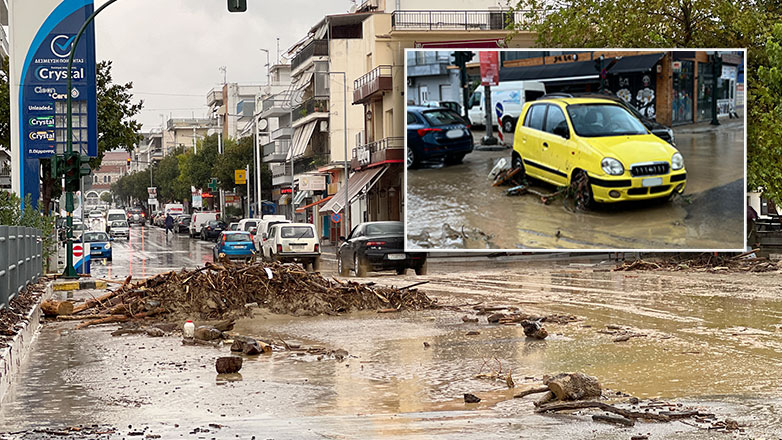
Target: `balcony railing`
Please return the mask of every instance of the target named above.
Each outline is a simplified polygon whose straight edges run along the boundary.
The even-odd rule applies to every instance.
[[[538,22],[544,17],[547,11],[470,10],[456,11],[431,11],[423,10],[419,11],[406,10],[392,12],[392,29],[397,30],[501,30],[510,29],[513,25]]]
[[[329,56],[329,49],[328,40],[321,39],[319,40],[313,40],[302,49],[297,54],[293,59],[291,63],[291,70],[294,71],[301,65],[310,58],[314,56]]]
[[[329,103],[328,99],[316,98],[312,98],[295,108],[293,109],[292,120],[294,122],[307,116],[314,113],[329,113]]]
[[[292,142],[289,140],[277,140],[263,146],[263,161],[272,163],[285,161]]]
[[[404,153],[404,137],[388,137],[363,145],[361,145],[353,149],[353,157],[351,163],[351,167],[355,169],[359,169],[375,163],[390,162],[402,162]]]
[[[273,108],[279,108],[284,109],[289,107],[290,103],[289,99],[280,98],[279,96],[275,96],[264,99],[262,106],[262,111],[266,111]]]
[[[290,127],[281,127],[276,129],[271,132],[271,140],[287,139],[291,139],[293,133],[293,129]]]
[[[364,101],[375,93],[392,90],[393,85],[392,76],[392,66],[388,65],[381,65],[354,81],[353,103],[356,104]]]

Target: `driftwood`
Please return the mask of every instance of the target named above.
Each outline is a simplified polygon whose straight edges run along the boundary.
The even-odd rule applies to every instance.
[[[544,387],[540,387],[528,389],[521,392],[513,396],[515,398],[522,398],[528,395],[548,392],[549,388],[545,386]]]
[[[74,306],[72,302],[66,301],[47,300],[42,302],[40,307],[43,312],[45,316],[55,317],[61,315],[69,315],[73,314]]]
[[[636,420],[620,416],[605,415],[601,414],[602,415],[593,415],[592,420],[608,423],[626,426],[631,427],[635,425],[635,421]]]
[[[125,322],[132,318],[139,319],[149,317],[165,312],[165,309],[161,308],[157,308],[152,310],[148,312],[139,313],[131,316],[123,315],[111,315],[105,318],[101,318],[93,320],[83,322],[76,326],[76,329],[80,329],[85,328],[89,326],[101,324],[120,322]]]
[[[539,406],[535,411],[539,413],[556,412],[570,410],[593,408],[597,408],[607,412],[613,413],[629,419],[644,419],[667,422],[671,420],[670,416],[651,412],[641,412],[622,409],[612,405],[603,402],[586,400],[588,401],[583,401],[561,402],[547,404]]]
[[[106,318],[112,315],[108,314],[92,314],[90,315],[58,315],[56,319],[64,321],[79,320],[86,320]]]
[[[86,301],[85,302],[74,307],[73,313],[76,314],[94,307],[106,301],[116,295],[116,292],[110,292],[96,298],[93,298]]]

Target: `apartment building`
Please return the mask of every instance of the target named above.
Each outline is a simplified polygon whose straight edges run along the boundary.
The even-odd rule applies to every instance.
[[[263,86],[255,85],[244,85],[236,83],[228,83],[212,89],[207,94],[207,105],[210,109],[214,119],[211,125],[215,125],[221,130],[223,138],[237,139],[241,130],[252,122],[255,111],[256,99],[258,95],[263,93]]]
[[[178,147],[182,147],[186,149],[196,151],[198,141],[209,135],[216,127],[216,120],[208,118],[171,118],[167,120],[161,136],[162,150],[164,156],[170,154]]]

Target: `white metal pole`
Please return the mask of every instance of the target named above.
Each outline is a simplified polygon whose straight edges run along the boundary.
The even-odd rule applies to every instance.
[[[260,139],[260,135],[258,125],[258,119],[254,118],[255,134],[255,190],[256,212],[256,217],[260,218],[262,214],[261,183],[261,160]]]
[[[246,193],[247,201],[247,214],[249,219],[250,217],[250,187],[249,168],[249,164],[247,164],[245,169],[246,173],[246,185],[247,189]]]

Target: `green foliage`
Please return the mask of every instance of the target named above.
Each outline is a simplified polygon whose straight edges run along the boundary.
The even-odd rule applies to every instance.
[[[2,57],[2,72],[0,72],[0,149],[7,151],[10,151],[10,102],[9,79],[9,57]]]
[[[113,198],[111,193],[109,192],[105,192],[101,194],[100,199],[102,201],[107,203],[111,203]]]
[[[25,197],[24,209],[21,209],[21,200],[16,194],[6,191],[0,191],[0,225],[33,227],[42,231],[43,244],[42,242],[44,269],[45,273],[49,271],[48,262],[50,256],[57,251],[57,238],[54,231],[55,227],[55,217],[42,215],[37,206],[34,207],[29,195]]]

